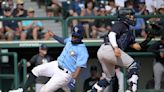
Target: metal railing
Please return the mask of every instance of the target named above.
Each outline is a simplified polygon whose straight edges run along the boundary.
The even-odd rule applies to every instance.
[[[19,84],[21,85],[24,85],[25,81],[26,83],[27,73],[27,68],[26,61],[28,60],[24,59],[21,59],[21,60],[18,65],[19,67],[19,71],[18,69],[20,75],[20,71],[22,68],[23,72],[22,76],[23,78],[22,77],[23,81]]]
[[[24,17],[26,18],[19,17],[11,18],[0,18],[0,21],[7,20],[57,20],[61,21],[62,25],[62,33],[63,37],[68,37],[68,24],[71,20],[75,19],[79,19],[77,20],[82,19],[103,19],[101,18],[106,19],[116,20],[118,18],[115,16],[81,16],[73,17],[71,16],[69,17],[66,19],[65,19],[62,17],[40,17],[28,18]],[[135,17],[144,18],[164,18],[164,15],[139,15]]]
[[[7,53],[0,53],[0,56],[13,56],[14,68],[14,73],[12,74],[0,74],[0,79],[3,78],[1,79],[11,78],[9,79],[14,79],[14,88],[17,89],[19,85],[18,71],[18,64],[17,53],[15,52],[9,52]]]

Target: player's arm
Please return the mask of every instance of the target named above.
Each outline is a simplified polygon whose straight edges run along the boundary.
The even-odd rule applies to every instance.
[[[130,47],[136,50],[141,50],[142,49],[139,43],[134,43],[130,45]]]
[[[51,31],[49,29],[48,34],[60,43],[62,44],[66,44],[64,42],[65,38],[61,37],[60,37],[56,35]]]
[[[65,39],[62,37],[60,37],[56,35],[55,35],[52,37],[60,43],[62,44],[66,44],[64,42]]]
[[[145,49],[148,47],[148,43],[152,40],[153,36],[148,34],[148,35],[145,40],[140,43],[134,42],[134,43],[130,45],[130,47],[136,50],[140,50]]]
[[[119,57],[121,56],[121,52],[119,48],[118,49],[118,45],[116,39],[116,33],[115,32],[111,32],[108,34],[109,40],[114,50],[116,56]]]
[[[73,74],[72,72],[72,78],[75,79],[78,77],[81,71],[81,67],[77,67],[77,68]]]
[[[85,46],[85,48],[84,48],[83,47],[79,48],[79,52],[78,50],[79,56],[77,58],[76,65],[77,67],[75,71],[72,75],[73,78],[76,79],[80,73],[82,68],[86,68],[87,67],[86,63],[87,65],[88,57],[89,57],[88,52]]]

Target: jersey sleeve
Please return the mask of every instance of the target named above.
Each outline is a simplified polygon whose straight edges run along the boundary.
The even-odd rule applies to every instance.
[[[65,45],[66,43],[71,41],[71,38],[65,38],[64,41]]]
[[[76,66],[81,67],[87,68],[86,67],[86,66],[88,59],[89,55],[88,54],[87,48],[83,47],[78,48],[80,49],[79,52],[80,52],[77,58],[77,61]]]

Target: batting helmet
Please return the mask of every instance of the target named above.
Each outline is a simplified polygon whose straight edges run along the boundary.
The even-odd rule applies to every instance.
[[[79,38],[74,42],[78,43],[82,41],[81,40],[83,39],[83,28],[81,24],[77,24],[79,25],[74,26],[72,30],[72,36],[77,37],[75,38]]]
[[[122,21],[128,24],[129,25],[133,25],[134,26],[136,22],[135,19],[131,19],[131,15],[133,17],[136,17],[134,16],[135,14],[135,13],[133,9],[129,8],[121,8],[120,11],[119,9],[117,13],[119,14],[117,14],[118,16],[119,21]]]

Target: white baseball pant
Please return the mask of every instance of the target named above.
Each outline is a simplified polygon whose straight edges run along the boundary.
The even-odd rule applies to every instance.
[[[111,45],[108,45],[102,44],[98,51],[97,55],[102,66],[102,68],[107,77],[107,80],[111,80],[111,79],[115,74],[115,65],[116,65],[127,68],[131,65],[134,60],[134,59],[123,51],[121,49],[121,57],[119,57],[119,58],[115,56],[115,54]]]
[[[33,70],[32,68],[32,73],[36,76],[44,76],[51,77],[51,79],[42,87],[40,92],[53,92],[60,88],[67,86],[67,85],[70,81],[72,77],[71,74],[72,73],[67,73],[64,71],[60,69],[59,70],[58,63],[57,61],[54,61],[44,64],[36,66]]]
[[[164,72],[164,67],[161,63],[157,62],[155,62],[153,68],[154,75],[155,87],[154,88],[158,90],[159,89],[161,88],[161,82],[162,76]]]

